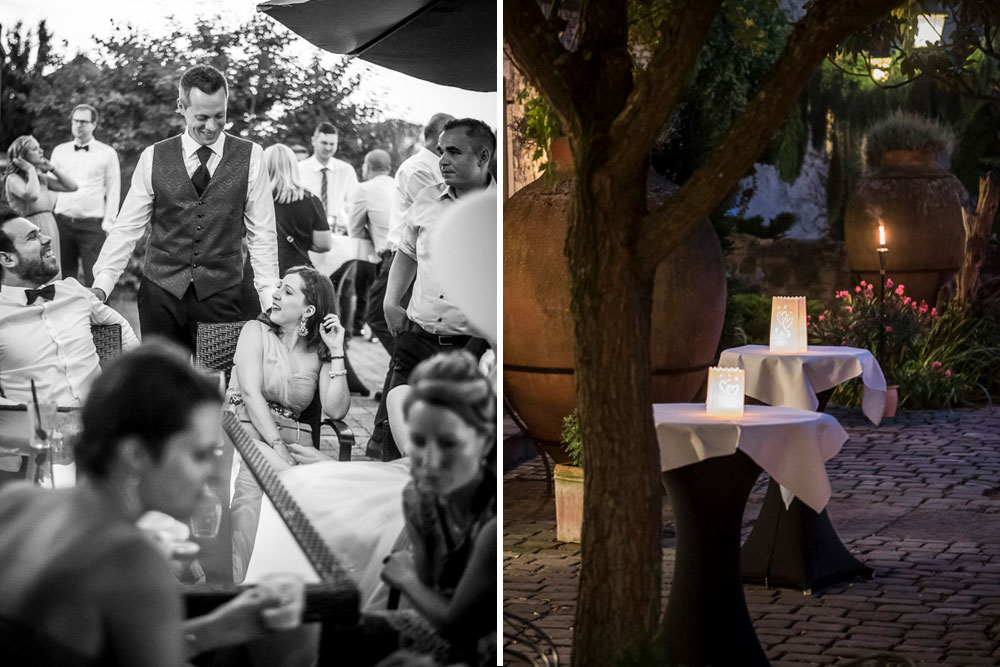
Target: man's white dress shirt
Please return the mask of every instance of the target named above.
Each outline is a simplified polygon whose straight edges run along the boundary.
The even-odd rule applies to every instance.
[[[25,288],[6,285],[0,291],[0,383],[9,399],[27,403],[31,398],[31,379],[35,380],[39,400],[52,401],[61,406],[79,407],[88,393],[90,384],[99,372],[99,361],[90,330],[90,325],[121,324],[123,350],[139,344],[129,322],[119,313],[103,303],[88,289],[72,278],[52,282],[56,290],[52,301],[40,297],[31,305],[26,305]]]
[[[381,174],[361,183],[358,187],[350,209],[347,225],[349,236],[359,238],[370,236],[376,253],[380,253],[387,248],[387,237],[395,187],[393,178],[385,174]]]
[[[53,149],[50,161],[76,182],[78,189],[74,192],[59,193],[55,207],[55,213],[74,218],[100,218],[105,232],[109,231],[118,214],[121,182],[119,158],[115,150],[103,142],[93,139],[86,144],[86,150],[74,150],[75,142],[61,143]]]
[[[450,299],[447,285],[441,284],[434,276],[443,275],[435,265],[435,256],[429,242],[433,226],[439,223],[447,207],[459,200],[455,190],[443,183],[430,186],[421,191],[406,214],[397,250],[416,261],[417,266],[411,298],[406,312],[409,319],[431,333],[442,335],[477,335],[463,311]],[[495,191],[496,183],[491,176],[487,189]]]
[[[355,190],[358,186],[357,174],[351,164],[336,158],[331,158],[324,167],[314,155],[298,163],[302,185],[322,201],[322,170],[327,169],[327,198],[324,204],[328,222],[335,235],[346,235],[348,205],[353,199]]]
[[[110,295],[129,260],[136,244],[150,224],[153,208],[152,170],[154,147],[150,146],[143,151],[132,178],[132,183],[112,232],[106,240],[98,260],[93,269],[95,287]],[[254,283],[263,310],[270,308],[272,293],[278,282],[277,240],[275,230],[274,205],[269,178],[263,162],[262,148],[254,143],[251,148],[248,185],[244,214],[250,260],[255,276]],[[182,137],[183,159],[189,178],[201,164],[196,152],[201,146],[185,131]],[[226,133],[221,133],[216,142],[208,147],[212,150],[206,166],[211,177],[222,160]]]
[[[38,399],[67,407],[81,407],[91,385],[100,372],[99,360],[90,329],[91,324],[121,324],[123,350],[140,344],[127,320],[115,310],[104,304],[87,288],[73,278],[54,281],[55,291],[52,301],[40,297],[31,305],[26,305],[25,288],[6,285],[0,291],[0,383],[8,399],[25,404],[32,401],[31,380],[35,381]],[[18,470],[20,457],[0,457],[0,470]]]
[[[395,176],[395,188],[387,242],[389,249],[395,250],[398,246],[404,222],[405,215],[419,193],[428,186],[445,184],[440,171],[439,162],[440,156],[421,145],[417,153],[404,160],[397,170]]]

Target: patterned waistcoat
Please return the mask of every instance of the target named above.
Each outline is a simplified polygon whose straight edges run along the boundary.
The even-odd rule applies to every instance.
[[[180,299],[193,281],[197,298],[204,299],[242,281],[241,241],[244,234],[244,211],[248,185],[252,143],[226,134],[222,158],[200,198],[185,169],[181,135],[154,144],[152,167],[152,185],[154,198],[149,240],[143,270],[145,277]]]

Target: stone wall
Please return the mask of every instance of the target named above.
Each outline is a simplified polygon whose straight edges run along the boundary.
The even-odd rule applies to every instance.
[[[844,243],[827,238],[807,240],[799,239],[765,239],[743,234],[734,234],[730,237],[731,247],[725,258],[727,275],[737,276],[765,295],[793,295],[825,300],[832,299],[836,291],[851,288],[852,284]]]

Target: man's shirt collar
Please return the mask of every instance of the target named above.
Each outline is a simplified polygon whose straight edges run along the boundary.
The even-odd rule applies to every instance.
[[[10,301],[19,305],[27,305],[26,290],[31,289],[39,289],[51,284],[55,284],[59,282],[54,279],[46,283],[33,287],[16,286],[4,284],[0,287],[0,297],[5,298]]]
[[[182,144],[183,154],[185,158],[195,157],[197,150],[202,146],[192,138],[189,133],[186,127],[182,137]],[[209,145],[213,152],[221,158],[223,155],[223,148],[225,141],[226,133],[222,132],[214,143]]]
[[[459,197],[452,186],[444,186],[438,198],[439,199],[449,198],[458,201]],[[481,190],[496,190],[496,182],[491,173],[487,172],[488,180],[486,185],[482,188],[477,188],[476,191]]]

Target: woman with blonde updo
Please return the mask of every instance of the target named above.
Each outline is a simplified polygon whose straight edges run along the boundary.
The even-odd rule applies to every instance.
[[[465,351],[438,354],[422,362],[412,372],[404,404],[409,440],[403,444],[406,456],[394,462],[337,462],[308,446],[288,445],[291,454],[302,464],[279,474],[284,484],[347,571],[353,574],[361,594],[363,623],[335,640],[344,664],[371,665],[398,649],[430,655],[444,663],[459,661],[478,662],[477,651],[490,665],[495,656],[483,656],[483,639],[496,630],[496,398],[492,382],[481,373],[473,356]],[[286,570],[295,566],[293,540],[266,502],[247,582],[279,563]],[[387,611],[388,590],[378,580],[401,592],[403,610]]]

